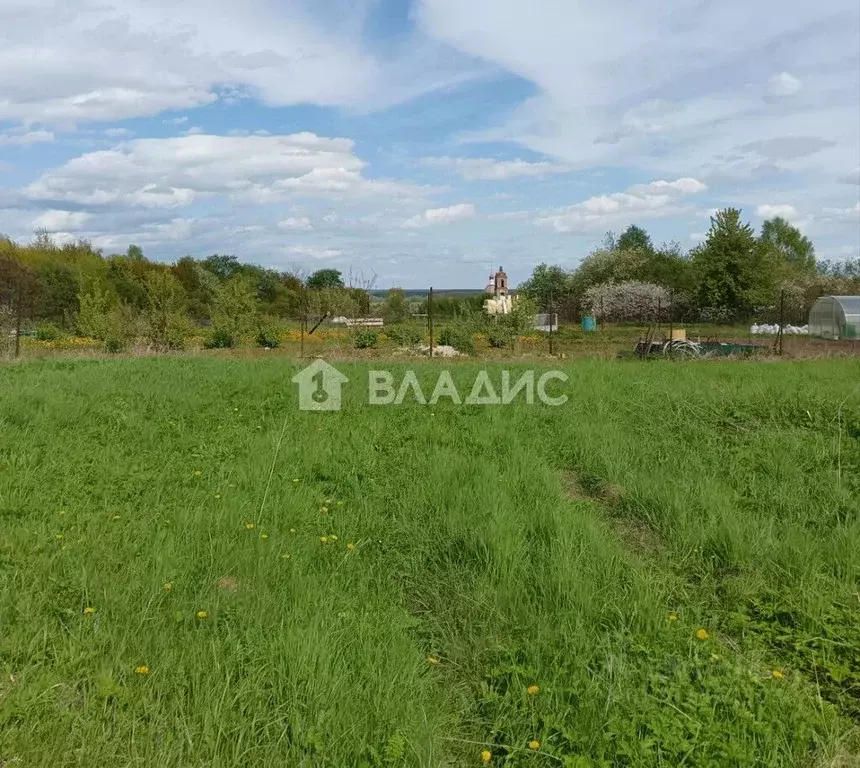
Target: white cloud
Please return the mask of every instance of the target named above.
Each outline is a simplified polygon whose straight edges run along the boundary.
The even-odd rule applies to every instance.
[[[53,133],[45,130],[27,131],[19,130],[6,133],[0,133],[0,146],[5,145],[27,145],[39,143],[49,143],[54,141],[55,137]]]
[[[708,234],[705,233],[691,233],[688,238],[693,242],[699,243],[705,240]]]
[[[353,153],[353,141],[343,138],[323,138],[310,132],[284,136],[258,136],[236,137],[209,135],[195,135],[162,139],[139,139],[123,143],[113,149],[93,152],[74,158],[61,167],[46,172],[23,191],[32,200],[71,202],[84,205],[114,205],[168,208],[187,206],[200,197],[225,195],[235,200],[254,203],[278,202],[297,194],[340,198],[377,195],[420,196],[421,191],[410,185],[383,179],[367,180],[360,173],[366,164]]]
[[[662,100],[649,100],[629,110],[622,115],[619,126],[613,128],[603,134],[597,136],[594,141],[597,144],[615,144],[626,138],[651,134],[657,134],[665,130],[669,120],[676,108],[672,105]]]
[[[286,248],[287,253],[318,260],[334,259],[343,255],[344,251],[340,249],[317,246],[309,246],[299,245]]]
[[[531,211],[521,211],[513,211],[490,214],[487,218],[491,220],[508,221],[516,221],[530,219],[535,213]]]
[[[826,6],[797,2],[730,0],[712,5],[694,0],[669,0],[657,6],[616,0],[592,3],[551,0],[418,0],[416,16],[427,31],[465,52],[495,64],[533,84],[535,92],[507,115],[502,125],[461,134],[463,141],[513,141],[578,168],[632,166],[662,175],[689,175],[708,180],[708,173],[728,166],[724,158],[746,143],[775,140],[793,134],[827,141],[829,146],[814,154],[758,163],[745,169],[729,168],[735,178],[770,176],[774,170],[806,173],[796,184],[822,186],[860,161],[860,98],[855,81],[858,63],[856,0],[831,0]],[[765,87],[781,98],[762,98]]]
[[[44,229],[51,233],[65,233],[74,232],[80,230],[86,222],[92,219],[92,215],[85,212],[74,212],[63,210],[48,210],[36,217],[32,223],[33,230]]]
[[[847,173],[839,177],[838,181],[842,183],[854,185],[860,185],[860,166],[852,172]]]
[[[860,220],[860,201],[853,206],[846,208],[839,208],[827,207],[822,210],[822,218],[824,221],[847,224],[853,224]]]
[[[708,188],[704,183],[692,178],[681,178],[671,182],[662,180],[655,181],[645,185],[637,185],[632,187],[627,191],[636,194],[642,194],[649,195],[655,192],[662,192],[672,194],[687,195],[696,194],[704,191]]]
[[[201,224],[201,220],[193,218],[185,218],[177,217],[165,222],[159,222],[142,225],[143,236],[138,239],[143,243],[151,241],[155,242],[170,241],[186,241],[194,235]]]
[[[763,219],[770,219],[779,217],[791,222],[797,221],[800,217],[799,213],[793,205],[787,204],[761,204],[756,209],[756,215]]]
[[[110,138],[125,138],[133,136],[133,132],[128,129],[119,127],[117,128],[112,128],[104,130],[104,135]]]
[[[313,229],[310,219],[307,217],[290,217],[278,223],[279,228],[285,230],[304,231],[308,231]]]
[[[656,181],[649,184],[631,186],[626,192],[592,197],[578,204],[543,215],[536,220],[538,224],[552,227],[556,232],[571,233],[582,233],[605,229],[630,222],[634,219],[655,218],[667,216],[680,211],[679,204],[683,197],[704,191],[706,187],[702,182],[691,178],[684,178],[673,181]]]
[[[439,224],[446,224],[473,218],[476,214],[476,209],[474,205],[470,203],[461,203],[449,207],[428,209],[404,222],[402,226],[406,228],[422,228]]]
[[[182,116],[178,117],[169,119],[162,121],[167,125],[174,125],[176,126],[186,124],[189,120],[188,116]]]
[[[531,162],[520,159],[505,161],[488,158],[455,158],[447,157],[430,157],[421,159],[422,164],[427,166],[450,169],[457,173],[466,180],[504,180],[521,177],[542,177],[550,174],[567,172],[571,169],[565,165],[543,161]]]
[[[134,0],[3,0],[0,13],[0,120],[64,122],[123,119],[196,108],[222,97],[228,104],[249,96],[275,106],[312,103],[329,106],[391,103],[430,89],[448,86],[485,69],[419,34],[409,37],[405,46],[379,53],[369,50],[363,27],[375,4],[368,1],[349,3],[310,3],[303,0],[244,0],[186,0],[179,4],[156,0],[144,4]]]
[[[783,72],[773,76],[768,80],[767,87],[767,97],[774,99],[778,99],[790,97],[799,93],[803,89],[803,84],[801,80],[787,72]]]

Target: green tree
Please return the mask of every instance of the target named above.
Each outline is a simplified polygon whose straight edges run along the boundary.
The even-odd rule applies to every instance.
[[[117,302],[115,295],[96,284],[90,284],[87,289],[78,294],[79,311],[77,315],[76,322],[78,332],[88,337],[103,341],[107,350],[117,352],[125,348],[134,334],[132,313],[128,306]]]
[[[609,282],[624,282],[641,280],[643,274],[647,272],[648,262],[648,254],[640,250],[608,250],[600,249],[586,256],[571,277],[571,290],[578,301],[590,287]]]
[[[187,315],[187,299],[181,283],[170,272],[162,270],[153,270],[147,274],[145,282],[147,303],[144,315],[147,325],[147,339],[157,350],[180,349],[184,344],[184,339],[191,327]]]
[[[773,250],[784,262],[788,266],[799,273],[811,275],[816,272],[816,262],[814,245],[810,239],[803,235],[800,230],[781,217],[776,217],[763,222],[760,240],[767,247]]]
[[[343,288],[344,284],[341,272],[337,269],[322,269],[315,272],[307,279],[306,283],[307,287],[313,289],[336,288]]]
[[[144,260],[122,255],[109,256],[106,262],[107,268],[107,281],[114,289],[121,302],[139,311],[143,311],[147,304],[146,275],[150,268],[150,263]]]
[[[74,317],[78,310],[78,295],[80,288],[78,281],[72,269],[67,264],[50,262],[41,266],[37,274],[38,286],[38,296],[36,308],[36,315],[41,318],[47,319],[64,327],[70,326]]]
[[[641,282],[659,285],[664,287],[679,297],[685,297],[691,294],[695,285],[690,259],[681,249],[680,244],[674,243],[664,243],[661,247],[650,254],[646,263],[638,278]]]
[[[276,281],[270,294],[267,298],[266,311],[274,317],[283,318],[292,318],[299,319],[302,315],[302,305],[305,289],[302,280],[294,274],[287,272],[275,274]]]
[[[76,322],[78,332],[87,337],[102,340],[107,338],[109,325],[108,317],[114,305],[115,301],[108,291],[93,285],[81,292],[78,297],[79,309]]]
[[[361,316],[365,316],[369,314],[371,305],[371,300],[370,295],[367,290],[355,287],[346,289],[356,309],[357,315]]]
[[[649,254],[655,252],[649,235],[644,229],[635,225],[631,225],[618,237],[615,247],[616,250],[640,250]]]
[[[753,228],[741,220],[741,211],[732,207],[719,211],[712,217],[709,232],[703,244],[693,252],[693,262],[697,280],[696,296],[700,306],[736,310],[747,308],[772,299],[773,277],[766,268],[765,253],[756,239]]]
[[[387,293],[382,312],[386,322],[391,323],[399,323],[405,321],[409,316],[409,306],[403,289],[399,288],[392,288]]]
[[[178,260],[171,268],[172,273],[182,285],[188,301],[188,310],[191,317],[198,319],[208,319],[211,315],[212,303],[219,284],[219,280],[214,273],[206,269],[198,262],[190,256],[185,256]]]
[[[14,350],[16,357],[20,352],[21,329],[25,321],[32,317],[38,296],[38,276],[35,270],[15,259],[4,255],[0,252],[0,307],[4,307],[4,312],[14,333]]]
[[[242,266],[236,257],[227,255],[213,254],[202,261],[202,266],[207,270],[218,277],[222,281],[227,280],[239,274],[242,270]]]
[[[519,286],[517,292],[517,296],[527,296],[534,300],[540,309],[547,309],[551,306],[558,308],[568,302],[572,293],[571,278],[568,272],[558,266],[541,263],[534,269],[530,278]]]
[[[212,322],[213,332],[226,341],[228,346],[234,346],[242,336],[254,333],[258,326],[259,304],[253,288],[245,278],[238,276],[234,276],[218,287],[213,305]]]

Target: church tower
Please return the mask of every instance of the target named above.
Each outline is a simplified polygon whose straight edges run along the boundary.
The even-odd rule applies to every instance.
[[[500,266],[493,279],[494,291],[493,291],[496,298],[508,296],[508,281],[507,276],[502,267]]]

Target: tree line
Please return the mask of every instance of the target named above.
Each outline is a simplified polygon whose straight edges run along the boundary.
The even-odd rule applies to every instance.
[[[241,337],[254,336],[262,345],[273,345],[276,330],[283,321],[330,314],[356,317],[380,313],[392,324],[427,312],[426,299],[407,300],[401,289],[391,289],[382,305],[371,307],[370,285],[347,285],[340,271],[326,268],[306,275],[240,262],[234,255],[215,254],[199,260],[188,255],[171,264],[149,260],[135,244],[121,254],[104,255],[85,241],[57,244],[45,233],[40,233],[26,246],[0,236],[0,335],[18,340],[22,331],[36,326],[44,336],[65,331],[102,340],[108,349],[120,349],[138,337],[160,350],[180,347],[186,337],[204,327],[207,346],[234,346]],[[702,244],[685,253],[676,242],[655,246],[646,231],[635,224],[618,236],[608,233],[601,245],[572,270],[542,263],[516,291],[533,302],[536,310],[557,312],[562,320],[572,321],[591,313],[605,320],[642,322],[671,312],[675,320],[730,320],[748,317],[784,302],[795,311],[790,321],[801,320],[820,295],[860,294],[860,260],[837,263],[817,261],[813,243],[798,229],[780,217],[765,221],[759,233],[743,221],[740,210],[730,208],[716,212]],[[463,297],[441,296],[434,301],[434,315],[440,318],[468,318],[481,313],[483,295]]]
[[[179,348],[196,327],[206,326],[208,346],[233,346],[241,336],[254,335],[265,340],[283,320],[334,312],[358,317],[370,310],[370,296],[363,287],[345,285],[340,271],[324,268],[306,276],[244,263],[233,256],[217,254],[198,260],[188,255],[169,265],[146,258],[140,248],[132,244],[124,254],[104,255],[85,241],[57,244],[46,233],[39,233],[30,244],[22,245],[0,237],[0,326],[19,338],[22,327],[37,325],[45,335],[62,332],[76,333],[104,341],[108,348],[119,350],[135,338],[144,338],[156,349]]]
[[[641,321],[653,318],[662,310],[664,318],[670,310],[677,319],[724,321],[749,317],[775,308],[783,301],[798,319],[806,316],[812,304],[822,295],[860,294],[860,259],[842,262],[817,261],[813,242],[787,220],[777,217],[764,221],[760,233],[742,219],[741,210],[729,207],[712,215],[708,232],[701,244],[685,253],[677,242],[656,247],[645,230],[633,224],[619,236],[609,232],[600,247],[590,254],[571,272],[556,265],[540,264],[519,290],[533,297],[544,310],[553,307],[565,319],[573,320],[586,313],[614,321]]]

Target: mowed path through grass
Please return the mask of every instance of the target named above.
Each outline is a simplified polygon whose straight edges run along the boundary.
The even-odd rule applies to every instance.
[[[288,361],[176,358],[20,363],[0,370],[0,766],[472,766],[789,766],[856,765],[860,696],[860,368],[853,362],[638,364],[586,361],[567,366],[569,403],[559,406],[366,405],[366,365],[341,365],[350,380],[340,413],[300,413]],[[464,395],[470,390],[478,364],[448,364]],[[428,395],[444,364],[415,364]],[[284,437],[264,506],[262,498],[285,417]],[[488,367],[496,383],[503,367]]]

